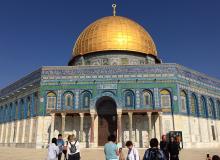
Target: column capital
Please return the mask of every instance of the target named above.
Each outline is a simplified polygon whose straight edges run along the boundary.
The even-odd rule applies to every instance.
[[[133,115],[133,112],[128,112],[128,115],[129,117]]]
[[[61,116],[64,117],[66,116],[66,113],[61,113]]]
[[[51,113],[49,114],[53,117],[55,117],[55,113]]]
[[[148,117],[151,117],[152,113],[153,112],[147,112]]]
[[[94,109],[90,109],[90,114],[94,114],[95,115],[96,114],[96,110]]]
[[[84,113],[79,113],[80,117],[84,117]]]
[[[120,114],[121,116],[122,112],[122,109],[117,109],[117,114],[119,115]]]
[[[117,113],[117,117],[122,117],[122,113]]]

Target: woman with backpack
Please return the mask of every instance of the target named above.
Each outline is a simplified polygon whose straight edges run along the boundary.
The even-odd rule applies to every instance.
[[[68,141],[66,142],[67,158],[69,160],[80,160],[80,156],[79,143],[74,134],[73,135],[69,135],[68,137]]]

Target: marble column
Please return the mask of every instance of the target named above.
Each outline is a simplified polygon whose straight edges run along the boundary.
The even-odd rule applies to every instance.
[[[163,127],[162,116],[162,112],[158,112],[159,120],[159,124],[160,134],[160,138],[162,141],[161,137],[162,139],[163,131]]]
[[[11,124],[10,134],[10,138],[9,143],[13,143],[14,131],[14,121],[12,121]]]
[[[26,124],[26,119],[23,120],[23,125],[22,138],[22,143],[24,143],[25,138],[25,134],[26,130],[25,132]]]
[[[201,127],[201,121],[199,116],[198,118],[198,128],[199,132],[200,142],[204,141],[202,140]]]
[[[55,117],[55,113],[51,113],[51,127],[50,134],[50,138],[51,140],[54,136],[54,127]]]
[[[5,137],[4,142],[5,143],[7,143],[8,137],[8,133],[9,123],[7,121],[6,126],[6,133],[4,139]]]
[[[122,130],[121,121],[122,113],[118,113],[117,116],[117,122],[118,136],[118,142],[121,143],[122,141]],[[130,133],[130,130],[129,131]]]
[[[211,142],[210,127],[209,118],[207,118],[207,124],[208,136],[208,141]]]
[[[94,121],[95,115],[94,114],[90,114],[91,116],[91,125],[90,138],[90,143],[94,143]]]
[[[79,113],[80,115],[80,142],[83,142],[83,131],[84,117],[84,113]]]
[[[0,143],[2,143],[1,139],[2,135],[2,125],[4,124],[0,124],[0,129],[1,127],[0,132]]]
[[[148,122],[148,132],[149,142],[152,137],[152,128],[151,115],[152,113],[151,112],[147,112]]]
[[[32,143],[32,139],[33,129],[33,118],[30,118],[30,128],[28,142],[31,143]]]
[[[129,120],[129,140],[132,141],[132,132],[133,128],[132,127],[133,123],[132,119],[133,113],[132,112],[128,112]]]
[[[19,138],[20,126],[20,120],[17,120],[17,124],[16,128],[17,126],[16,130],[16,134],[15,143],[18,143],[19,142]]]
[[[65,125],[66,113],[61,113],[62,118],[61,122],[62,121],[61,125],[62,123],[61,129],[62,135],[64,135],[65,129]]]

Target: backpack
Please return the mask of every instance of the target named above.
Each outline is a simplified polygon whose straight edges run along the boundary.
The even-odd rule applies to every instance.
[[[77,142],[76,140],[74,144],[71,144],[70,142],[71,147],[70,148],[70,153],[72,154],[76,153],[77,149],[76,146],[76,142]]]
[[[156,149],[154,149],[150,148],[147,152],[149,153],[145,153],[144,158],[144,160],[165,160],[162,153],[160,152],[158,148]]]

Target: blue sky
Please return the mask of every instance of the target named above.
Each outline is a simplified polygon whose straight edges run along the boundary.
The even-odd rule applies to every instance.
[[[66,65],[71,56],[73,46],[76,39],[83,29],[95,20],[104,16],[112,15],[112,10],[111,5],[114,0],[64,0],[66,1],[56,0],[0,0],[0,89],[31,72],[41,67],[50,65],[61,66]],[[177,63],[220,79],[220,0],[140,0],[116,0],[117,4],[117,15],[129,17],[137,22],[146,28],[153,38],[158,50],[159,56],[165,63]]]

